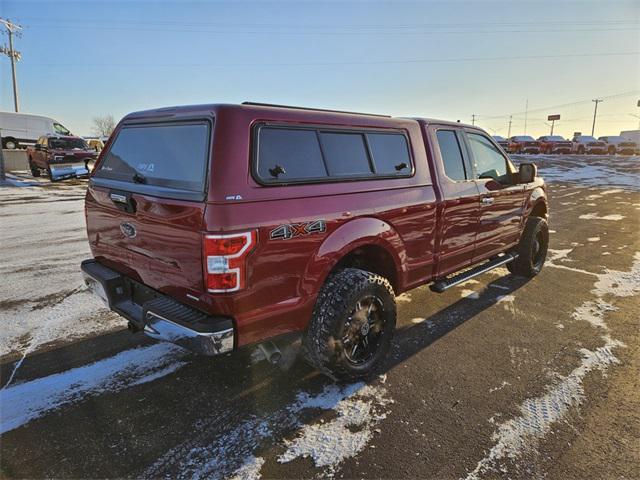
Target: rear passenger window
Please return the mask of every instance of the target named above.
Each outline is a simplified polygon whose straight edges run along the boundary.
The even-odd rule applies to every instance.
[[[367,137],[376,169],[376,173],[381,175],[400,174],[408,174],[411,170],[411,164],[407,142],[403,134],[388,134],[368,133]]]
[[[260,182],[271,184],[321,182],[328,183],[342,180],[365,179],[376,179],[376,177],[403,177],[412,175],[413,167],[407,139],[403,133],[396,131],[383,131],[360,129],[329,130],[325,127],[289,127],[278,125],[262,125],[257,128],[256,148],[254,152],[254,174]]]
[[[325,177],[327,173],[323,161],[315,130],[274,128],[266,127],[261,127],[259,135],[259,150],[257,170],[260,178],[266,181],[284,181],[292,179],[309,179]]]
[[[371,174],[372,172],[366,149],[363,135],[358,133],[345,133],[323,132],[320,136],[322,147],[329,176],[341,176]]]
[[[451,130],[438,130],[436,134],[446,175],[453,180],[466,180],[464,162],[460,146],[455,131]]]

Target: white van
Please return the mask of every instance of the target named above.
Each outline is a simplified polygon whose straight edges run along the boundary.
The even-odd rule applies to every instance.
[[[56,120],[44,116],[28,114],[7,112],[0,112],[0,133],[2,137],[2,147],[8,149],[13,149],[30,144],[35,144],[38,138],[44,135],[50,134],[65,135],[72,135],[69,130]]]

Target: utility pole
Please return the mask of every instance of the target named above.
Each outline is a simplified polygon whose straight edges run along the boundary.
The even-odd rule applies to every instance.
[[[15,113],[19,111],[18,89],[17,85],[16,70],[15,62],[20,60],[21,56],[20,52],[15,51],[13,45],[13,34],[22,30],[22,27],[0,17],[0,23],[4,25],[7,30],[9,39],[9,47],[4,46],[0,46],[0,53],[3,53],[10,58],[11,62],[13,86],[14,104]]]
[[[507,138],[509,138],[511,137],[510,132],[511,134],[512,119],[512,115],[509,116],[508,131]]]
[[[475,122],[476,114],[472,114],[472,125],[475,125]]]
[[[525,111],[524,126],[524,135],[526,135],[527,131],[527,127],[528,109],[528,98],[526,101]]]
[[[601,99],[595,99],[593,100],[592,100],[595,104],[593,121],[592,128],[591,136],[594,136],[596,120],[597,111],[598,103],[603,102],[603,100]]]

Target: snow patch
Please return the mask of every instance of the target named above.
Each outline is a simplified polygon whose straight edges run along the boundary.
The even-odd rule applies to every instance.
[[[640,290],[640,252],[636,252],[631,270],[626,272],[608,270],[602,274],[593,274],[597,277],[592,292],[597,297],[595,301],[587,302],[576,308],[573,314],[574,319],[585,320],[604,332],[601,336],[605,344],[594,350],[580,349],[582,360],[579,366],[569,374],[548,387],[546,393],[540,396],[525,400],[520,407],[520,415],[499,425],[492,437],[495,443],[486,456],[478,462],[474,470],[467,475],[466,480],[477,480],[482,475],[497,468],[501,460],[517,458],[524,452],[535,448],[536,442],[550,431],[552,424],[562,419],[570,409],[581,404],[584,399],[583,380],[590,371],[599,370],[604,374],[609,366],[620,363],[611,350],[625,345],[610,336],[604,318],[606,313],[616,309],[612,305],[604,301],[603,297],[610,295],[621,297],[631,296]],[[512,363],[514,359],[514,350],[510,347]],[[503,468],[502,473],[508,473]]]
[[[377,406],[385,406],[389,401],[385,398],[386,390],[381,387],[364,386],[353,394],[336,402],[333,408],[337,414],[336,418],[330,421],[303,426],[295,439],[284,442],[288,449],[277,458],[280,463],[286,463],[298,458],[312,458],[316,467],[328,467],[328,474],[333,473],[340,462],[357,454],[363,450],[372,437],[372,427],[386,417],[386,413],[379,412]],[[304,402],[302,408],[308,408],[317,407],[315,402]]]
[[[260,471],[265,462],[264,458],[251,456],[245,460],[244,464],[233,473],[231,480],[259,480],[261,477]]]
[[[594,213],[587,213],[589,214],[584,214],[579,216],[580,219],[591,220],[602,220],[615,221],[619,221],[627,217],[624,216],[619,214],[611,214],[603,216],[599,216],[598,214]]]
[[[600,237],[596,236],[597,237],[591,237],[587,238],[587,241],[592,242],[596,242],[600,241]]]
[[[461,297],[471,299],[475,299],[473,300],[479,299],[480,295],[478,292],[471,290],[467,289],[463,289],[461,292]]]
[[[171,344],[159,343],[150,346],[126,350],[112,357],[56,374],[17,384],[0,390],[0,434],[19,427],[57,408],[80,401],[85,397],[108,392],[114,392],[152,381],[169,374],[187,364],[181,359],[185,351]]]
[[[411,321],[414,324],[418,324],[422,323],[427,319],[419,317],[414,317],[416,318],[412,318]]]
[[[401,295],[396,296],[396,302],[404,303],[408,303],[412,301],[412,298],[410,294],[406,293],[402,293]]]

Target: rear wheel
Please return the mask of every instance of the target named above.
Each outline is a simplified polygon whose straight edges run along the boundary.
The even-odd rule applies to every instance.
[[[530,217],[527,222],[519,244],[516,248],[516,252],[518,256],[514,261],[507,264],[508,270],[513,274],[526,277],[534,277],[540,272],[545,262],[548,249],[549,236],[548,225],[545,219],[538,217]]]
[[[374,372],[389,351],[396,321],[396,309],[394,292],[389,282],[383,277],[363,270],[348,268],[331,275],[320,291],[303,344],[306,361],[334,380],[351,381],[368,376]]]
[[[15,139],[8,137],[10,138],[3,139],[3,148],[11,150],[19,148],[18,147],[18,143]]]

